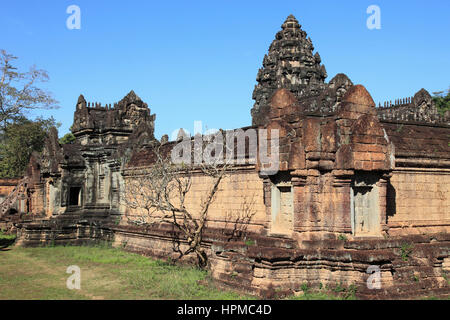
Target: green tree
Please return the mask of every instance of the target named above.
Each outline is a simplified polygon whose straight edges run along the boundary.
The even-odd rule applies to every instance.
[[[57,102],[50,93],[38,87],[37,85],[48,81],[49,77],[46,71],[38,69],[33,65],[27,72],[20,72],[12,63],[18,58],[0,49],[0,130],[4,129],[8,124],[18,120],[19,121],[24,117],[26,112],[35,109],[51,109],[58,108]]]
[[[72,132],[70,132],[66,134],[61,138],[60,137],[59,142],[61,145],[66,144],[72,144],[76,139]],[[70,131],[72,131],[72,125],[70,128]]]
[[[37,120],[31,121],[23,117],[18,119],[13,123],[8,124],[3,130],[1,137],[0,152],[0,178],[13,177],[18,177],[22,176],[29,162],[32,152],[36,151],[41,152],[43,148],[47,134],[52,126],[59,126],[53,118],[47,119],[38,118]]]
[[[67,133],[67,134],[63,136],[63,137],[59,139],[59,142],[61,145],[66,144],[72,144],[75,140],[75,136],[71,133]]]
[[[444,116],[445,112],[450,110],[450,86],[449,89],[446,91],[433,92],[434,96],[433,99],[440,114]]]

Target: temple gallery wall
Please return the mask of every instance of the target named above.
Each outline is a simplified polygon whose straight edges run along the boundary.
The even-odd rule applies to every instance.
[[[276,129],[279,133],[279,156],[276,173],[271,175],[261,173],[264,166],[260,159],[247,155],[246,162],[232,167],[222,180],[208,211],[208,217],[201,244],[208,256],[208,267],[217,283],[264,296],[299,292],[306,281],[310,287],[354,285],[360,297],[405,297],[424,294],[447,297],[450,293],[447,276],[450,272],[450,116],[439,113],[429,93],[422,88],[412,97],[377,106],[364,86],[355,84],[342,72],[326,83],[327,72],[310,39],[293,16],[289,16],[276,36],[264,58],[253,94],[252,125],[241,130]],[[180,142],[154,138],[155,117],[146,104],[132,91],[114,105],[90,104],[81,94],[76,104],[72,129],[76,142],[60,146],[56,129],[51,130],[42,154],[33,155],[25,176],[15,181],[1,181],[2,204],[0,214],[1,226],[18,229],[17,245],[30,246],[53,242],[79,244],[107,240],[128,250],[162,258],[177,257],[176,249],[187,245],[186,239],[168,223],[140,225],[130,223],[129,217],[143,214],[137,209],[124,206],[123,192],[139,174],[146,176],[155,164],[154,149],[161,148],[169,152]],[[211,178],[197,169],[190,174],[192,185],[184,201],[194,213],[201,210],[203,196],[211,186]],[[370,267],[378,268],[381,278],[381,289],[370,289],[367,284]],[[194,259],[193,255],[187,255],[186,260]]]

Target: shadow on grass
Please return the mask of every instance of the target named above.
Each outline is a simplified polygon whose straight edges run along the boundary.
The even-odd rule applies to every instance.
[[[0,251],[7,251],[11,249],[7,248],[14,244],[15,240],[15,238],[11,239],[4,239],[0,238]]]

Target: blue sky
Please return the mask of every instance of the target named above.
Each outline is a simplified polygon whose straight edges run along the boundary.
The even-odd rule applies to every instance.
[[[145,101],[156,115],[156,138],[182,127],[192,132],[195,120],[201,120],[206,128],[233,129],[251,124],[250,110],[253,105],[252,95],[257,72],[272,40],[289,14],[295,15],[320,54],[328,72],[327,82],[339,72],[346,73],[355,84],[364,84],[376,102],[411,96],[423,87],[431,92],[448,88],[450,69],[450,18],[450,0],[406,1],[301,1],[233,1],[167,1],[43,0],[39,1],[19,0],[12,1],[0,0],[0,47],[19,57],[18,65],[25,68],[33,64],[49,72],[50,82],[45,85],[60,103],[61,109],[40,113],[46,116],[52,115],[61,122],[60,135],[66,134],[72,122],[76,100],[81,92],[89,102],[116,103],[132,89]],[[381,8],[381,30],[370,30],[366,27],[367,7],[374,4]],[[66,29],[67,10],[68,5],[78,5],[81,10],[81,30]]]

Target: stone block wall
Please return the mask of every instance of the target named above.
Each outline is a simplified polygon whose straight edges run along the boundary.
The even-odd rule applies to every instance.
[[[449,240],[448,234],[430,236],[409,236],[398,238],[347,240],[313,240],[303,241],[301,247],[297,247],[295,243],[286,239],[273,239],[269,242],[255,235],[254,244],[214,242],[211,248],[211,273],[223,286],[238,287],[243,291],[254,293],[271,298],[277,294],[294,294],[302,292],[302,285],[306,285],[311,289],[328,288],[333,290],[339,288],[348,290],[352,286],[359,298],[373,299],[386,298],[391,299],[413,297],[438,296],[445,297],[449,295],[448,268]],[[367,284],[373,274],[374,269],[378,270],[380,278],[379,287],[369,288]]]
[[[10,194],[19,182],[20,179],[16,178],[3,178],[5,179],[0,179],[0,203]]]
[[[208,220],[207,225],[211,228],[227,228],[231,229],[235,227],[244,228],[250,231],[261,231],[267,223],[266,218],[266,207],[264,203],[263,190],[263,181],[254,170],[247,168],[231,172],[220,182],[218,190],[208,212]],[[185,205],[194,216],[199,213],[205,196],[212,186],[212,178],[201,174],[194,174],[191,178],[191,187],[186,196]],[[142,210],[133,210],[130,208],[123,207],[126,216],[132,218],[136,216],[144,216],[147,214]],[[246,221],[245,225],[235,225],[236,221]],[[133,178],[125,175],[125,189],[126,187],[126,181]],[[125,224],[127,219],[122,219]]]
[[[45,196],[45,191],[44,189],[45,185],[41,183],[37,184],[35,184],[30,190],[31,201],[30,202],[30,212],[36,215],[44,214],[45,212],[45,205],[46,207],[45,201],[47,201],[46,197]]]
[[[411,234],[441,232],[450,232],[450,171],[443,169],[412,169],[395,170],[390,180],[390,184],[388,188],[388,198],[387,202],[388,210],[387,217],[390,234]]]
[[[249,229],[254,231],[261,230],[266,223],[266,208],[263,201],[263,183],[256,172],[252,171],[239,171],[233,173],[222,181],[220,185],[215,198],[210,207],[208,226],[215,228],[225,227],[227,224],[229,228],[236,219],[243,218],[243,215],[248,213],[251,217],[248,225]],[[192,182],[192,188],[190,193],[187,198],[187,206],[193,209],[194,212],[198,212],[200,208],[202,197],[212,186],[210,178],[202,176],[194,176]]]

